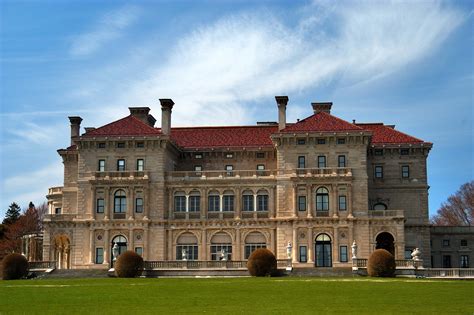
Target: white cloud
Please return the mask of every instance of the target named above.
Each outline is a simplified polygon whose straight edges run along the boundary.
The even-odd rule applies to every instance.
[[[325,2],[317,2],[303,9],[296,27],[291,27],[270,12],[258,12],[225,17],[211,25],[196,30],[180,39],[165,58],[143,55],[142,63],[135,63],[129,68],[124,68],[123,63],[116,69],[121,75],[111,75],[111,66],[106,66],[108,77],[120,77],[121,83],[106,82],[107,86],[100,88],[101,80],[92,80],[90,86],[114,96],[102,101],[106,104],[114,104],[114,108],[136,104],[156,104],[159,97],[172,97],[176,104],[173,113],[173,125],[222,124],[238,124],[252,121],[252,110],[242,105],[265,100],[271,103],[274,95],[287,94],[291,96],[337,79],[340,85],[348,86],[389,75],[432,53],[465,17],[457,9],[435,2],[346,2],[337,4]],[[137,73],[147,68],[146,76],[124,83],[122,78],[131,77],[122,72]],[[142,51],[156,51],[153,41],[140,46]],[[289,107],[289,117],[300,115],[300,109]],[[89,96],[96,102],[100,99],[100,95]]]
[[[125,6],[104,15],[92,29],[75,37],[72,42],[70,49],[70,53],[74,56],[83,56],[91,54],[101,49],[107,43],[120,37],[123,30],[137,20],[140,10],[134,6]]]

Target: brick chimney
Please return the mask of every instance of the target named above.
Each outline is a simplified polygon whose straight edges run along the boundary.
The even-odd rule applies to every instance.
[[[311,104],[313,108],[314,114],[316,114],[320,112],[324,112],[330,114],[331,109],[332,105],[332,102],[313,102],[315,103],[311,103]]]
[[[78,116],[69,116],[71,131],[71,145],[75,144],[74,143],[74,138],[79,137],[80,129],[80,125],[82,121],[82,118]]]
[[[161,133],[165,135],[170,135],[171,127],[171,116],[172,110],[174,103],[171,99],[159,99],[161,104],[162,110]]]
[[[275,96],[275,98],[278,108],[278,126],[279,131],[283,130],[286,126],[286,107],[289,99],[288,96]]]
[[[129,107],[130,113],[133,117],[135,117],[140,120],[146,124],[151,125],[149,126],[154,127],[156,120],[153,116],[149,114],[151,108],[147,107]]]

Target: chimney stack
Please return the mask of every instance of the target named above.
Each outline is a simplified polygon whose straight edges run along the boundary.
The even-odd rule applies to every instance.
[[[82,118],[78,116],[70,116],[67,118],[69,118],[71,126],[71,145],[75,144],[74,143],[74,138],[79,137],[80,129],[80,125],[82,121]]]
[[[324,112],[328,114],[330,114],[331,109],[332,105],[332,102],[314,102],[316,103],[311,103],[311,104],[313,108],[314,114],[316,114],[320,112]]]
[[[147,107],[129,107],[130,112],[131,116],[135,117],[140,120],[146,124],[152,126],[150,127],[154,127],[154,122],[155,124],[156,120],[153,116],[149,114],[151,108]]]
[[[278,108],[278,126],[279,131],[285,129],[286,125],[286,107],[289,99],[288,96],[275,96],[275,98]]]
[[[159,99],[161,104],[162,110],[161,133],[165,135],[170,135],[171,129],[171,114],[174,103],[171,99]]]

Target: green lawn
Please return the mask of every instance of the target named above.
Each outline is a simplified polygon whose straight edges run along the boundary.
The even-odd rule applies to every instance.
[[[232,313],[287,314],[316,313],[320,314],[333,313],[363,313],[404,314],[408,313],[437,314],[472,314],[474,310],[474,281],[462,281],[403,279],[339,278],[208,278],[186,279],[180,278],[158,279],[120,279],[111,278],[105,279],[0,281],[0,314],[22,313],[26,314],[75,313],[87,314],[104,313],[134,314],[141,313],[165,314],[174,313],[216,313],[225,314]]]

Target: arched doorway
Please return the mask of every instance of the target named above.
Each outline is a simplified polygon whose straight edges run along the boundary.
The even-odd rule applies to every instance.
[[[316,237],[315,248],[315,255],[316,267],[332,267],[332,260],[331,241],[330,237],[326,234],[320,234]]]
[[[70,267],[70,241],[68,236],[66,235],[58,235],[54,238],[55,250],[55,254],[54,256],[56,260],[58,269],[69,269]]]
[[[376,236],[376,249],[384,249],[388,251],[393,255],[395,255],[394,248],[394,238],[390,233],[386,232],[383,232]]]
[[[113,237],[111,244],[111,266],[113,266],[114,258],[114,248],[115,244],[117,244],[117,254],[115,257],[116,258],[118,258],[118,256],[127,250],[127,241],[125,237],[121,235],[120,235]]]

